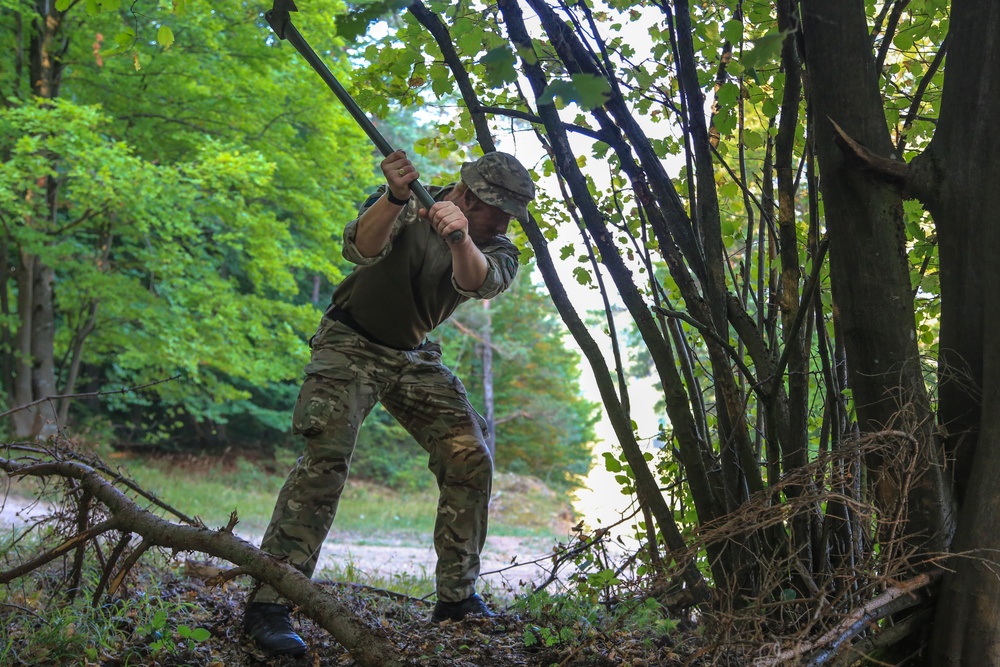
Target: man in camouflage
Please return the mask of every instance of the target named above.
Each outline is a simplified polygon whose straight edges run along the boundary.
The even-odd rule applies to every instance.
[[[311,357],[293,415],[293,431],[305,437],[305,450],[282,487],[261,548],[311,576],[317,564],[320,548],[334,519],[361,423],[378,401],[400,422],[429,455],[429,467],[436,476],[440,491],[435,530],[437,600],[431,621],[459,620],[470,614],[492,615],[474,589],[485,539],[493,466],[485,441],[486,423],[470,404],[461,381],[441,363],[441,347],[425,338],[468,298],[489,299],[509,288],[518,268],[518,249],[504,236],[512,217],[524,220],[535,190],[529,173],[512,155],[496,152],[463,165],[460,183],[429,190],[437,202],[428,210],[419,208],[408,187],[419,175],[401,150],[381,161],[387,183],[368,199],[344,233],[343,256],[358,266],[338,287],[311,343]],[[288,601],[264,584],[252,595],[244,616],[244,629],[268,655],[302,655],[307,647],[290,625]]]

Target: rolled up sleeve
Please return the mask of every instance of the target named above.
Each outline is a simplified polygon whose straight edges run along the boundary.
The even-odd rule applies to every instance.
[[[452,276],[452,285],[459,294],[476,299],[491,299],[508,289],[516,276],[519,265],[518,259],[520,252],[513,244],[506,240],[503,244],[481,248],[487,262],[487,275],[482,285],[475,291],[463,290]]]
[[[347,224],[343,233],[343,239],[342,256],[349,262],[360,265],[369,265],[377,263],[387,255],[392,248],[393,240],[403,226],[407,221],[416,216],[415,200],[411,199],[407,205],[399,214],[394,224],[388,241],[380,253],[371,257],[367,257],[361,254],[356,245],[356,238],[359,218],[385,193],[387,187],[383,185],[365,201],[358,213],[358,217]]]

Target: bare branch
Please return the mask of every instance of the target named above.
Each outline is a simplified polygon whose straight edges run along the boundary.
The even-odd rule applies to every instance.
[[[124,388],[117,390],[103,391],[73,394],[48,396],[17,407],[0,414],[0,418],[6,417],[19,412],[48,401],[78,398],[85,398],[98,397],[108,395],[125,394],[137,391],[152,386],[175,380],[181,377],[181,373],[168,378],[158,380],[138,386]]]
[[[836,653],[842,645],[882,618],[922,602],[914,593],[933,584],[944,573],[938,570],[933,572],[921,574],[907,581],[901,582],[889,588],[882,594],[852,612],[839,624],[814,641],[796,646],[768,659],[757,661],[754,667],[767,667],[786,663],[791,660],[798,658],[819,648],[829,647],[824,653],[814,658],[809,664],[818,665],[822,663],[824,655]]]

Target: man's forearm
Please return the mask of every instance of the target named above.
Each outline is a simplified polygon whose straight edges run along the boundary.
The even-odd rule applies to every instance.
[[[467,234],[463,241],[451,246],[453,262],[453,275],[456,283],[464,290],[471,292],[478,290],[485,282],[488,271],[488,264],[486,258],[470,239]]]
[[[355,237],[355,245],[359,253],[365,257],[375,257],[384,249],[389,240],[393,225],[396,220],[405,207],[400,205],[392,204],[384,194],[365,211],[358,221]]]

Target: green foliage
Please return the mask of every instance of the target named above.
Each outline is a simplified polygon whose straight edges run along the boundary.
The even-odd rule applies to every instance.
[[[493,49],[486,53],[479,61],[486,67],[486,81],[495,88],[515,81],[517,77],[517,72],[515,68],[516,57],[509,47],[502,46]]]
[[[669,617],[666,610],[653,598],[634,600],[630,599],[611,609],[594,603],[586,595],[570,594],[554,595],[545,590],[516,599],[513,611],[526,618],[523,634],[523,640],[526,647],[539,650],[561,645],[572,646],[604,633],[613,632],[629,633],[632,637],[646,635],[653,637],[667,635],[677,627],[677,622]]]
[[[286,296],[296,292],[293,270],[284,260],[297,253],[287,225],[279,224],[272,212],[248,200],[253,190],[271,184],[272,168],[259,153],[228,149],[210,140],[190,162],[156,165],[142,159],[122,143],[105,138],[111,121],[96,109],[58,100],[51,104],[31,104],[0,109],[0,125],[4,128],[1,148],[11,156],[0,167],[4,196],[0,196],[0,210],[6,217],[30,222],[8,229],[8,242],[57,269],[60,311],[67,320],[57,339],[64,349],[71,344],[73,318],[94,308],[99,322],[89,342],[93,358],[115,360],[105,370],[105,381],[122,386],[181,374],[183,381],[158,385],[158,396],[184,404],[197,415],[196,400],[209,395],[219,402],[246,397],[228,378],[265,383],[296,377],[302,359],[285,351],[296,348],[314,311],[310,306],[289,303]],[[45,214],[47,205],[36,175],[50,170],[49,164],[57,165],[53,174],[62,182],[60,214],[54,219]],[[241,255],[243,281],[224,270],[226,256]]]
[[[122,665],[161,664],[167,659],[173,664],[184,664],[212,634],[199,623],[206,621],[205,614],[192,604],[161,599],[161,578],[142,576],[143,591],[124,595],[112,603],[95,606],[81,596],[70,602],[58,588],[59,575],[54,572],[42,572],[21,580],[17,586],[6,586],[0,589],[0,611],[5,630],[0,639],[0,663],[44,665],[96,664],[113,658]],[[83,563],[83,590],[93,590],[100,577],[100,566],[88,559]],[[20,551],[39,547],[38,537],[30,535],[19,544]],[[166,569],[165,560],[147,555],[146,559]],[[10,538],[5,538],[0,550],[6,553]]]
[[[410,3],[406,0],[375,0],[352,3],[348,3],[348,11],[337,19],[337,34],[345,40],[352,40],[364,35],[372,23],[379,19],[403,10]]]
[[[565,103],[572,102],[579,104],[581,108],[588,110],[601,106],[606,100],[610,91],[610,86],[605,78],[592,75],[580,74],[574,74],[569,81],[554,81],[548,84],[546,89],[539,98],[539,104],[545,104],[554,103],[557,98]]]
[[[591,467],[590,446],[599,414],[596,405],[579,395],[579,355],[567,347],[561,323],[551,303],[538,285],[531,282],[529,273],[524,271],[511,290],[490,302],[491,340],[494,348],[493,367],[497,427],[496,462],[499,469],[538,477],[553,487],[576,486]],[[446,362],[462,377],[474,405],[483,406],[481,341],[450,327],[441,330],[447,356]],[[468,331],[479,332],[485,324],[485,312],[478,302],[465,303],[456,316]]]
[[[68,97],[46,104],[25,101],[1,109],[3,124],[0,211],[6,219],[25,223],[6,226],[6,243],[56,268],[57,318],[56,358],[69,358],[89,312],[95,313],[94,328],[82,347],[85,376],[77,382],[95,389],[119,389],[177,376],[142,393],[117,395],[110,403],[118,418],[129,419],[134,407],[143,407],[141,427],[154,439],[203,423],[223,424],[231,420],[264,440],[281,436],[307,352],[304,343],[319,317],[311,293],[340,279],[344,267],[334,241],[376,180],[371,145],[340,105],[308,103],[325,89],[311,68],[291,57],[290,49],[269,41],[269,30],[258,16],[191,2],[174,4],[175,13],[84,12],[75,4],[65,25],[70,46],[61,92]],[[156,38],[159,50],[142,49],[143,69],[137,75],[132,59],[101,48],[101,34],[113,34],[122,26],[141,43]],[[60,201],[52,216],[39,175],[56,177]],[[317,36],[334,34],[332,22],[309,22]]]
[[[203,628],[192,628],[184,624],[179,624],[174,628],[170,627],[168,610],[162,608],[155,611],[152,616],[142,625],[136,627],[135,634],[145,639],[148,643],[150,654],[156,656],[162,653],[171,654],[178,652],[179,646],[184,646],[189,650],[193,650],[195,643],[205,641],[211,637],[211,633]]]

